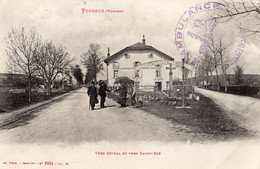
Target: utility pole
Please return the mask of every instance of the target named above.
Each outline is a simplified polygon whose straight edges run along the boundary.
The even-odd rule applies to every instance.
[[[193,80],[193,76],[192,78],[193,74],[193,71],[191,70],[190,69],[191,73],[191,86],[192,94],[192,98],[194,98],[194,85],[193,82],[194,84]]]
[[[170,63],[170,67],[166,67],[166,69],[169,69],[169,89],[170,93],[169,91],[169,96],[171,96],[172,88],[172,84],[173,78],[172,77],[173,73],[172,70],[176,68],[174,67],[172,67],[172,63]]]
[[[184,89],[185,91],[184,84],[184,63],[185,59],[183,57],[182,62],[182,68],[181,66],[182,70],[182,108],[186,107],[185,106],[185,93]]]

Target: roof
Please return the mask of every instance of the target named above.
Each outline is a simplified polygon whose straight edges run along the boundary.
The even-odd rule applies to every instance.
[[[134,44],[123,49],[111,56],[104,60],[105,63],[107,63],[111,60],[115,58],[123,53],[127,51],[133,50],[137,50],[141,51],[150,50],[155,52],[163,56],[168,59],[173,61],[175,59],[170,56],[151,46],[143,44],[144,43],[137,42],[139,43]]]

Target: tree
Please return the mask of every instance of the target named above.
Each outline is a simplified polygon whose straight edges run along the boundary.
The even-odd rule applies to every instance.
[[[218,73],[219,60],[218,53],[218,46],[219,48],[218,43],[219,41],[216,42],[216,39],[213,35],[209,38],[209,40],[206,46],[207,46],[208,51],[210,52],[213,60],[212,59],[212,64],[213,70],[215,69],[216,76],[217,80],[217,84],[219,84]],[[218,41],[220,39],[218,38],[217,38]]]
[[[4,86],[14,88],[26,88],[28,86],[28,82],[27,77],[26,75],[12,74],[8,74],[6,79],[3,80],[3,82]]]
[[[82,85],[83,83],[83,74],[81,69],[79,65],[74,66],[76,67],[72,67],[72,71],[73,75],[77,81],[78,85]]]
[[[202,59],[201,65],[202,63],[202,68],[205,75],[206,73],[206,79],[208,85],[209,82],[209,74],[210,72],[211,82],[212,80],[212,73],[214,69],[214,63],[212,55],[211,56],[210,52],[206,51],[205,56],[204,54],[204,58],[200,58]]]
[[[23,28],[20,30],[12,29],[12,30],[8,35],[8,36],[6,40],[6,54],[8,58],[7,66],[11,74],[12,73],[17,73],[24,74],[27,76],[28,90],[28,102],[31,102],[32,77],[35,73],[37,70],[37,68],[35,64],[35,57],[38,49],[40,45],[40,42],[38,33],[36,33],[35,29],[30,29],[32,30],[27,31]]]
[[[104,58],[102,51],[101,53],[101,48],[99,44],[90,44],[89,47],[88,51],[82,54],[81,56],[81,60],[82,64],[86,67],[87,71],[88,78],[91,80],[93,80],[97,81],[97,73],[99,73],[102,69],[103,71],[103,66],[102,62],[103,56]]]
[[[242,74],[243,76],[243,71],[244,71],[242,66],[237,65],[235,69],[234,68],[235,78],[235,82],[238,86],[239,85],[243,83]]]
[[[69,55],[68,54],[62,46],[58,47],[57,47],[52,43],[54,42],[46,42],[40,45],[40,47],[35,58],[37,65],[39,75],[41,76],[44,81],[44,82],[47,87],[47,95],[50,96],[51,92],[51,87],[53,83],[53,82],[58,74],[63,72],[72,60],[73,59],[69,59]]]
[[[217,51],[219,56],[219,61],[221,62],[219,62],[222,72],[222,73],[224,76],[223,82],[225,87],[225,91],[227,91],[227,70],[230,68],[231,64],[231,59],[228,52],[228,48],[226,44],[224,44],[222,39],[221,37],[218,41]]]
[[[16,74],[8,74],[6,79],[3,80],[3,82],[4,86],[14,88],[26,88],[28,86],[28,82],[27,77],[26,75]],[[31,86],[33,86],[43,84],[43,83],[42,79],[38,78],[34,76],[31,79]]]
[[[192,60],[190,59],[192,59],[190,54],[188,51],[185,56],[184,54],[184,62],[185,64],[189,64],[189,66]],[[188,79],[188,75],[190,71],[189,69],[184,67],[184,76],[185,78],[183,79]]]
[[[227,71],[231,65],[231,60],[229,53],[229,48],[231,45],[226,42],[223,37],[224,37],[222,34],[222,36],[215,34],[215,36],[212,36],[209,41],[207,46],[209,50],[211,53],[213,60],[212,65],[215,70],[216,75],[217,79],[217,83],[219,83],[218,74],[218,67],[220,67],[221,71],[224,76],[223,82],[225,87],[226,87],[226,77]]]
[[[87,71],[85,75],[84,85],[85,83],[85,85],[89,83],[90,81],[91,83],[90,73]]]
[[[190,63],[190,65],[194,67],[194,81],[196,85],[197,82],[197,76],[200,75],[199,69],[200,63],[200,59],[197,57],[196,57],[192,59]]]
[[[240,20],[244,18],[242,17],[246,17],[248,28],[247,26],[247,31],[249,34],[250,35],[255,35],[255,34],[259,35],[260,31],[260,4],[259,2],[249,1],[245,1],[241,0],[239,3],[239,1],[233,2],[235,1],[227,2],[229,1],[224,1],[226,6],[223,13],[218,17],[223,18],[224,22],[226,18],[229,20],[230,20],[237,17]]]
[[[122,85],[129,86],[133,85],[134,83],[135,82],[131,79],[127,77],[123,76],[124,77],[118,77],[115,79],[115,83],[118,83]]]

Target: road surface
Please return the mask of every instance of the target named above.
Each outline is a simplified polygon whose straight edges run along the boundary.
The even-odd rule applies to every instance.
[[[89,98],[86,94],[86,88],[83,88],[67,96],[62,100],[51,104],[41,109],[29,114],[28,116],[13,124],[8,125],[6,129],[0,130],[0,143],[50,143],[54,142],[77,143],[85,142],[108,141],[183,141],[187,141],[192,137],[192,134],[179,133],[180,126],[174,126],[171,121],[165,120],[137,109],[129,107],[124,108],[120,108],[118,104],[111,100],[107,99],[106,108],[100,109],[99,105],[96,106],[97,110],[91,111],[89,109]]]
[[[258,134],[260,131],[260,99],[251,97],[243,96],[236,95],[207,90],[199,88],[195,88],[195,92],[201,93],[207,97],[211,98],[215,103],[225,110],[225,111],[232,119],[237,121],[240,125],[250,130],[256,131]]]

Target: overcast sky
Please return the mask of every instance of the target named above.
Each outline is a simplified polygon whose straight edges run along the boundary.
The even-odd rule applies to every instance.
[[[146,35],[146,43],[175,58],[175,60],[180,60],[181,57],[177,51],[174,41],[175,37],[175,29],[178,21],[185,11],[196,4],[203,1],[174,0],[162,0],[158,1],[148,0],[140,2],[139,0],[130,0],[126,1],[120,0],[112,0],[108,1],[96,0],[91,1],[89,0],[57,0],[53,1],[49,0],[2,0],[0,3],[0,11],[1,15],[0,22],[0,72],[5,72],[5,60],[6,62],[4,42],[7,35],[10,31],[12,27],[17,28],[25,27],[28,28],[35,27],[44,40],[52,40],[57,44],[62,44],[72,56],[76,58],[75,63],[80,63],[80,55],[87,50],[90,43],[99,43],[105,55],[107,54],[107,48],[110,47],[110,53],[112,54],[126,47],[142,40],[142,35]],[[247,40],[245,51],[240,59],[244,66],[245,73],[249,73],[260,74],[259,58],[260,54],[259,44],[252,40]],[[124,10],[124,13],[94,13],[82,14],[81,8],[92,9],[105,9]]]

